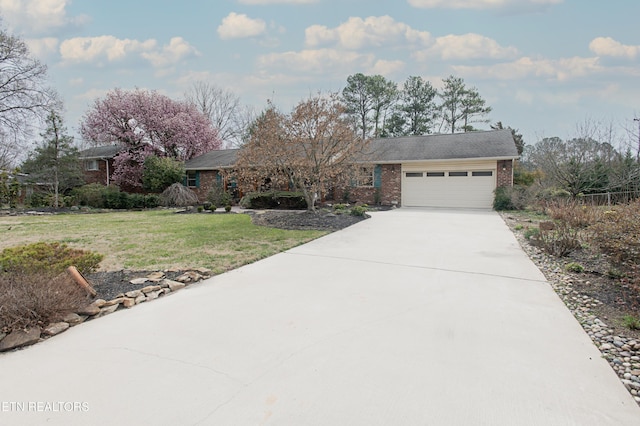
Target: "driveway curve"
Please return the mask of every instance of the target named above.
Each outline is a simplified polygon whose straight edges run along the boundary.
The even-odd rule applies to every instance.
[[[405,209],[372,213],[372,218],[294,249],[216,277],[161,299],[81,325],[33,347],[0,356],[0,424],[119,425],[540,425],[640,425],[640,410],[594,345],[521,248],[498,214],[487,211]]]

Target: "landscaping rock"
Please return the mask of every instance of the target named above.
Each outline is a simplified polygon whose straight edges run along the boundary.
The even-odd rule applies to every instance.
[[[136,285],[140,285],[144,284],[148,281],[147,278],[137,278],[130,280],[130,283]]]
[[[175,291],[185,287],[187,285],[185,284],[180,282],[167,279],[163,280],[163,284],[166,284],[171,291]]]
[[[96,317],[97,318],[107,315],[114,312],[119,308],[119,304],[114,305],[108,306],[102,308],[100,312]]]
[[[107,302],[103,299],[98,299],[91,303],[94,305],[98,307],[99,308],[103,307]]]
[[[134,299],[142,295],[142,291],[140,290],[133,290],[135,291],[130,291],[125,293],[125,296],[128,298],[134,298]]]
[[[147,280],[151,281],[158,282],[164,278],[165,276],[164,272],[158,271],[147,275]]]
[[[58,322],[48,325],[43,331],[43,333],[49,336],[53,336],[65,331],[70,328],[70,324],[66,322]]]
[[[125,297],[124,299],[123,297],[122,305],[126,308],[130,308],[134,306],[135,306],[136,302],[135,303],[135,298]]]
[[[100,307],[97,306],[93,304],[91,304],[81,309],[76,313],[79,315],[83,315],[90,316],[97,315],[100,311]]]
[[[145,295],[143,294],[141,294],[135,298],[134,302],[137,304],[144,302],[147,300]]]
[[[41,327],[35,327],[26,331],[22,330],[15,330],[9,334],[3,339],[0,342],[0,352],[1,352],[25,346],[31,345],[38,342],[40,338],[41,332]]]
[[[160,290],[152,291],[145,293],[147,300],[153,300],[158,298],[163,291],[163,289],[158,289]]]
[[[160,290],[162,287],[158,285],[153,285],[155,286],[150,286],[144,287],[144,288],[140,290],[145,294],[152,292],[154,292]]]
[[[101,306],[102,308],[120,304],[123,300],[124,298],[122,297],[121,297],[108,301]]]
[[[62,318],[62,320],[72,326],[82,323],[86,318],[86,317],[81,316],[76,313],[69,313]]]

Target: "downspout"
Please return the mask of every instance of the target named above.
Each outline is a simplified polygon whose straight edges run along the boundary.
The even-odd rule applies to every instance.
[[[109,160],[105,158],[101,158],[101,160],[105,161],[106,167],[106,186],[108,186],[110,185],[110,181],[109,164]]]

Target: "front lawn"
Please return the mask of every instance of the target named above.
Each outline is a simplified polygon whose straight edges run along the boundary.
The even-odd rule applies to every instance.
[[[326,234],[322,231],[304,231],[276,229],[253,225],[248,214],[177,214],[170,210],[154,210],[150,211],[83,214],[65,214],[41,216],[0,216],[0,249],[41,241],[66,243],[70,246],[103,254],[105,258],[100,265],[100,270],[115,270],[126,269],[143,270],[177,268],[182,269],[203,267],[219,273],[250,263],[312,240]]]

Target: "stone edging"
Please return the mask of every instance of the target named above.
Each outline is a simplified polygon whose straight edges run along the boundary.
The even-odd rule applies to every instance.
[[[203,268],[186,271],[174,280],[164,278],[164,272],[154,272],[143,278],[134,279],[130,283],[139,285],[150,284],[142,288],[122,293],[111,300],[98,299],[77,312],[68,314],[59,322],[53,323],[44,328],[34,327],[27,330],[15,330],[8,334],[0,333],[0,352],[8,351],[37,343],[61,333],[74,326],[89,320],[96,319],[114,312],[122,308],[129,309],[141,303],[153,300],[167,294],[175,292],[189,285],[211,277],[211,270]]]
[[[625,387],[629,391],[636,402],[640,405],[640,341],[618,335],[591,311],[603,302],[591,297],[581,294],[573,288],[573,278],[564,271],[562,263],[542,250],[528,243],[520,232],[511,230],[523,250],[546,277],[547,281],[583,328],[617,375]],[[511,228],[504,214],[502,219]]]

